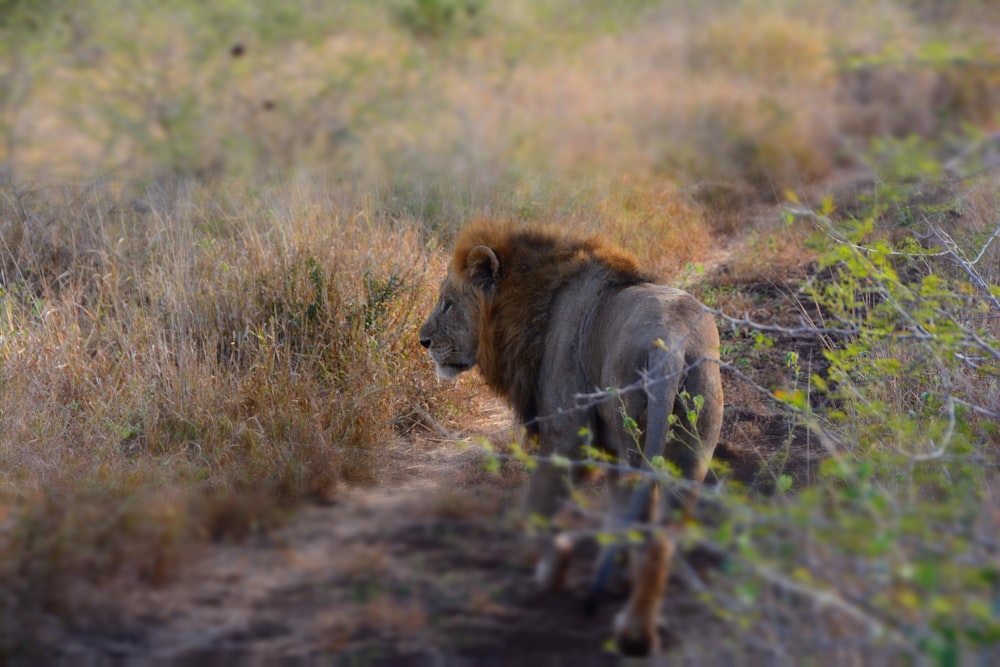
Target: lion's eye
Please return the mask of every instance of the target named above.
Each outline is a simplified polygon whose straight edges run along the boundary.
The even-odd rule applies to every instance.
[[[446,314],[450,311],[452,307],[452,303],[447,301],[445,301],[442,305],[442,311],[441,309],[442,314]]]

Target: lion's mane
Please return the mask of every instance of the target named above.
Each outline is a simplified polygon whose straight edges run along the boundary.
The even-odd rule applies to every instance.
[[[537,416],[536,403],[537,383],[553,301],[560,288],[588,269],[599,269],[606,275],[605,286],[617,288],[652,281],[652,277],[640,269],[637,260],[630,254],[597,237],[554,227],[521,228],[512,223],[479,221],[466,226],[457,237],[450,269],[454,276],[467,276],[470,268],[466,265],[471,250],[477,246],[487,246],[495,252],[500,261],[501,277],[493,291],[485,297],[481,313],[480,336],[476,361],[489,387],[509,400],[522,422],[529,422]]]

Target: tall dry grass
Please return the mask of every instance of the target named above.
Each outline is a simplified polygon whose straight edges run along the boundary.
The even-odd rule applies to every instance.
[[[75,607],[81,591],[113,575],[129,575],[156,585],[172,577],[190,547],[206,537],[222,538],[250,533],[279,520],[284,509],[305,498],[331,499],[341,482],[372,483],[392,468],[393,421],[438,392],[413,333],[433,294],[439,265],[415,225],[376,214],[365,199],[306,180],[253,190],[238,184],[208,189],[195,185],[154,188],[136,194],[101,186],[23,192],[6,189],[0,199],[6,224],[0,315],[0,498],[4,538],[0,564],[4,635],[19,638],[33,614]]]
[[[804,189],[843,167],[863,164],[867,138],[881,134],[939,136],[970,124],[995,124],[998,82],[995,30],[1000,20],[988,3],[849,1],[837,4],[776,0],[742,3],[624,2],[616,9],[561,0],[555,3],[481,3],[472,21],[445,22],[429,33],[393,10],[398,5],[360,2],[263,8],[256,14],[224,9],[139,6],[122,2],[83,4],[41,38],[10,49],[15,56],[0,77],[25,89],[5,107],[6,162],[19,174],[86,175],[122,169],[156,178],[178,172],[209,180],[223,175],[283,177],[299,169],[321,169],[335,179],[380,186],[387,203],[439,230],[452,231],[468,214],[531,217],[552,215],[571,205],[583,182],[602,190],[621,177],[660,178],[687,188],[714,218],[755,198],[780,199],[785,189]],[[948,21],[932,18],[947,9]]]

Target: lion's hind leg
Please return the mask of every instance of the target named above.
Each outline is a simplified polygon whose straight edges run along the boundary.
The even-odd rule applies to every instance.
[[[624,608],[614,618],[614,636],[617,647],[623,654],[642,656],[650,654],[658,648],[657,626],[661,601],[667,585],[674,548],[673,542],[661,533],[655,533],[632,554],[632,574],[633,582],[632,593]]]

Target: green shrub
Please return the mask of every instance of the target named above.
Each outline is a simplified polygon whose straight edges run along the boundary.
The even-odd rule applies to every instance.
[[[1000,518],[995,509],[1000,458],[1000,403],[1000,337],[993,322],[1000,314],[1000,287],[980,277],[969,257],[998,255],[991,245],[1000,229],[975,245],[960,246],[938,229],[942,245],[929,250],[907,241],[894,245],[875,232],[874,217],[835,222],[824,214],[802,212],[822,230],[817,242],[824,279],[808,283],[806,296],[823,310],[825,325],[816,327],[813,335],[825,338],[828,367],[802,385],[773,391],[773,397],[826,450],[818,479],[807,488],[761,500],[732,485],[719,500],[729,508],[729,518],[708,533],[716,548],[730,555],[730,577],[714,580],[713,609],[739,626],[773,633],[772,618],[811,612],[819,626],[795,626],[798,636],[786,645],[804,650],[812,642],[853,635],[867,645],[884,644],[901,653],[949,664],[977,655],[1000,640],[1000,617],[996,612],[998,568],[990,546]]]
[[[460,30],[474,30],[479,28],[481,15],[487,4],[487,0],[411,0],[395,8],[395,18],[405,28],[418,37],[441,38],[455,33]]]

